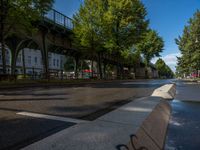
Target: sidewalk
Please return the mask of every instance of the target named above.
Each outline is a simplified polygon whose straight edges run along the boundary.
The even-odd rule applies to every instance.
[[[81,123],[61,131],[57,133],[38,142],[32,144],[24,148],[24,150],[64,150],[62,149],[71,150],[116,150],[116,146],[120,144],[127,144],[130,140],[130,135],[136,133],[142,123],[152,111],[156,105],[160,103],[164,99],[157,97],[147,97],[145,98],[137,99],[101,117],[94,121],[85,123]]]

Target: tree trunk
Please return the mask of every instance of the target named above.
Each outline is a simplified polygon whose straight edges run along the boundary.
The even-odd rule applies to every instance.
[[[4,32],[4,26],[3,21],[1,21],[1,25],[0,38],[1,47],[2,59],[2,66],[3,74],[6,74],[6,57],[5,52],[6,54],[5,44],[3,32]]]
[[[26,70],[25,57],[24,49],[22,49],[22,64],[23,68],[22,66],[23,74],[24,78],[26,78]]]
[[[48,79],[49,82],[50,79],[49,73],[49,69],[48,54],[48,50],[46,44],[46,32],[45,30],[42,34],[42,49],[44,64],[44,69],[45,79]]]
[[[63,80],[63,68],[61,71],[61,80]]]
[[[92,79],[94,76],[94,71],[93,73],[94,67],[94,62],[92,58],[91,67],[91,72],[92,70],[91,75]]]
[[[103,72],[104,76],[104,79],[106,79],[106,68],[107,64],[108,63],[104,62]]]
[[[121,79],[122,78],[121,69],[121,63],[120,65],[119,61],[118,59],[117,68],[117,79]]]
[[[9,8],[8,5],[9,1],[7,0],[1,0],[0,3],[0,12],[1,10],[0,15],[0,39],[2,54],[2,64],[3,74],[7,74],[6,61],[6,54],[5,39],[5,34],[8,34],[6,33],[5,33],[5,29],[6,25],[5,24],[7,23],[5,23],[7,16]],[[7,32],[9,32],[8,30]]]
[[[1,0],[1,6],[0,10],[1,12],[0,16],[1,14],[0,19],[0,41],[1,45],[2,59],[2,66],[3,74],[6,74],[6,61],[5,50],[6,52],[5,48],[4,29],[5,25],[4,27],[5,15],[5,11],[6,13],[5,9],[7,9],[3,7],[5,6],[4,0]]]
[[[124,71],[123,67],[124,69],[123,64],[120,65],[121,78],[121,79],[125,79]]]
[[[5,56],[6,51],[5,46],[4,39],[2,39],[1,42],[2,58],[2,66],[3,74],[7,74],[6,69],[6,54]],[[2,36],[2,38],[3,38],[3,37]]]
[[[98,67],[99,75],[99,79],[102,79],[102,73],[101,60],[101,55],[102,54],[98,53]]]
[[[13,52],[12,53],[11,66],[11,74],[14,75],[15,75],[16,63],[16,56],[15,51]]]
[[[145,78],[148,79],[149,78],[148,73],[148,65],[149,67],[148,63],[149,64],[147,60],[145,63]]]
[[[74,69],[75,75],[75,79],[78,79],[78,69],[79,57],[75,57],[75,69],[74,67],[75,71]]]
[[[83,80],[83,59],[81,62],[81,77]]]

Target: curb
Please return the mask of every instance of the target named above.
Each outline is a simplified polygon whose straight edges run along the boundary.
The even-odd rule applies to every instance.
[[[154,90],[153,94],[151,96],[157,97],[161,97],[167,100],[171,100],[175,98],[176,92],[176,85],[174,84],[167,84],[163,86]]]
[[[146,119],[137,131],[135,135],[131,136],[131,140],[127,146],[125,146],[129,148],[127,149],[139,149],[158,150],[163,150],[165,145],[165,139],[167,131],[169,121],[171,113],[171,107],[168,102],[164,101],[162,102],[160,102]]]

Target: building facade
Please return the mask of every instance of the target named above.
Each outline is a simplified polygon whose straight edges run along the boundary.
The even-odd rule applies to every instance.
[[[43,61],[41,52],[42,51],[33,49],[25,48],[19,52],[16,63],[16,68],[15,73],[18,74],[23,74],[24,70],[23,69],[25,66],[25,70],[26,74],[31,75],[39,75],[43,74]],[[49,72],[52,73],[58,73],[63,71],[64,69],[64,65],[66,61],[66,57],[63,55],[50,52],[48,54]],[[6,48],[6,59],[7,73],[11,73],[11,54],[10,50]],[[2,73],[3,72],[2,67],[2,53],[0,48],[0,73]]]

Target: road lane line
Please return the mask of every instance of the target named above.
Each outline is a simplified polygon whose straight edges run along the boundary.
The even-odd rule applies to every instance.
[[[88,121],[77,119],[63,117],[48,115],[36,113],[26,112],[19,112],[15,114],[19,115],[28,116],[38,118],[48,119],[53,120],[61,121],[68,122],[77,123],[81,123],[88,122]]]
[[[160,83],[156,83],[146,82],[124,82],[120,84],[125,85],[156,85]]]

